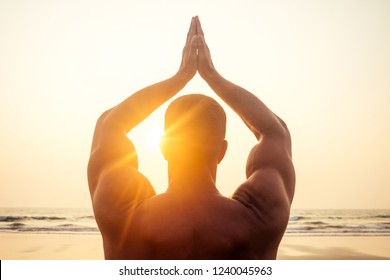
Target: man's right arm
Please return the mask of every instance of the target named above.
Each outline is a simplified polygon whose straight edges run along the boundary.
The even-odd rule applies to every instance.
[[[285,123],[276,115],[260,100],[250,92],[224,79],[216,70],[212,62],[209,50],[205,42],[203,32],[198,18],[197,20],[198,48],[198,72],[218,96],[235,111],[254,134],[258,141],[251,151],[247,161],[246,172],[247,180],[238,188],[233,197],[255,212],[256,216],[269,227],[270,221],[274,221],[274,226],[278,227],[287,225],[290,208],[294,193],[295,183],[295,173],[292,162],[291,138]]]

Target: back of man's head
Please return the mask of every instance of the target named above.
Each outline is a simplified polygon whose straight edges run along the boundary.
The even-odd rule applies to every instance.
[[[165,116],[165,127],[164,144],[171,155],[175,153],[175,157],[185,157],[189,156],[194,157],[204,156],[206,157],[213,156],[218,153],[225,138],[226,128],[226,115],[222,107],[213,98],[200,94],[190,94],[178,98],[171,103],[167,109]]]

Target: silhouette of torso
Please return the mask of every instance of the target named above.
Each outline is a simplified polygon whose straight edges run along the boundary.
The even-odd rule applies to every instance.
[[[138,205],[129,215],[125,214],[121,219],[123,219],[123,231],[104,240],[105,254],[107,259],[252,259],[275,259],[279,243],[283,233],[274,233],[262,227],[258,217],[253,212],[238,201],[224,197],[216,193],[208,193],[193,195],[169,192],[148,199]]]

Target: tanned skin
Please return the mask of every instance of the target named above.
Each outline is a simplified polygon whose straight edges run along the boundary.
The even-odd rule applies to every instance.
[[[292,161],[291,138],[286,124],[260,101],[255,95],[223,78],[214,67],[201,25],[198,17],[193,16],[182,56],[182,61],[178,72],[170,78],[138,91],[116,106],[102,114],[96,125],[88,168],[88,181],[95,217],[102,235],[105,255],[105,259],[276,259],[278,247],[287,225],[295,186],[295,174]],[[136,127],[154,111],[181,91],[197,72],[223,101],[234,110],[252,132],[258,141],[249,154],[246,166],[246,181],[241,184],[230,198],[221,195],[216,187],[217,166],[224,156],[228,142],[222,141],[218,147],[219,151],[214,157],[201,164],[192,164],[190,159],[187,164],[177,164],[167,156],[169,184],[166,192],[158,195],[146,177],[139,172],[136,150],[127,133]]]

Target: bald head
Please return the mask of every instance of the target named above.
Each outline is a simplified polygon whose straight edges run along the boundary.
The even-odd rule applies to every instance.
[[[200,94],[190,94],[178,98],[171,103],[168,108],[165,115],[165,132],[164,141],[171,151],[177,151],[179,154],[192,152],[205,155],[218,153],[221,145],[225,138],[226,128],[226,115],[223,109],[213,98]]]

